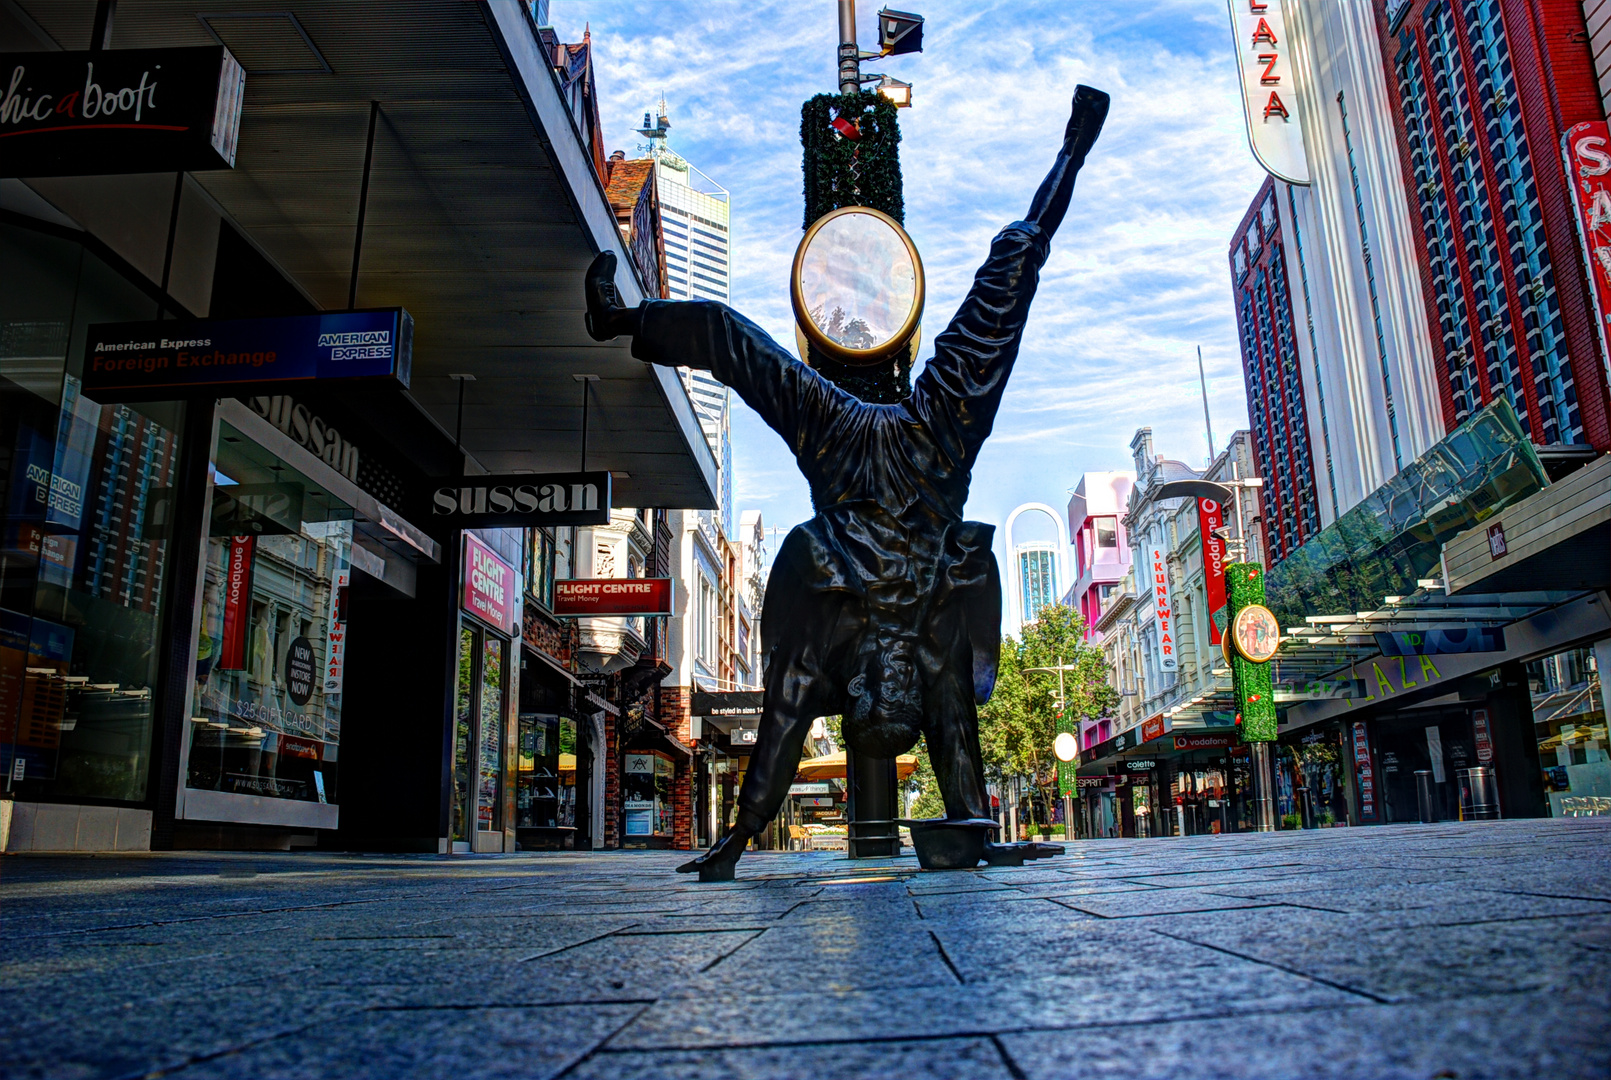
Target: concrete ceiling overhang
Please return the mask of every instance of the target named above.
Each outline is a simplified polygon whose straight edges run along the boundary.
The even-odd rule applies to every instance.
[[[380,102],[357,293],[358,307],[404,306],[416,321],[411,395],[450,436],[458,429],[459,373],[476,377],[464,387],[462,441],[467,452],[489,472],[570,471],[581,465],[583,374],[592,374],[587,467],[615,472],[615,505],[714,508],[718,468],[677,373],[633,360],[627,342],[593,343],[583,327],[582,273],[598,250],[615,250],[619,260],[618,286],[629,305],[644,296],[616,222],[522,4],[516,0],[268,0],[121,0],[115,12],[114,49],[211,44],[215,26],[248,71],[237,167],[193,176],[228,216],[324,310],[346,308],[371,100]],[[91,0],[14,0],[62,48],[86,47],[95,5]]]

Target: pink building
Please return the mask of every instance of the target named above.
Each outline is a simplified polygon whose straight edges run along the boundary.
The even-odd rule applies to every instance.
[[[1075,554],[1074,584],[1063,600],[1081,613],[1086,624],[1086,639],[1093,639],[1093,627],[1109,597],[1128,573],[1131,563],[1131,551],[1121,522],[1134,481],[1134,473],[1126,472],[1085,472],[1069,501],[1067,510],[1070,535]]]

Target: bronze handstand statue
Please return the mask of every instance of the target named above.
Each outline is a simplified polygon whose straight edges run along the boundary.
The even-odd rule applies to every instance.
[[[888,759],[925,738],[949,820],[989,818],[975,709],[990,697],[998,667],[1001,596],[990,526],[961,520],[974,462],[991,429],[1013,366],[1050,241],[1067,211],[1076,177],[1107,116],[1108,94],[1078,86],[1062,146],[1025,217],[999,233],[966,298],[905,401],[894,405],[865,404],[787,353],[757,326],[719,302],[647,300],[632,310],[621,305],[614,286],[615,254],[600,253],[587,273],[588,331],[598,341],[631,334],[633,356],[650,363],[706,369],[734,390],[787,442],[811,488],[815,517],[791,531],[774,561],[763,606],[764,705],[757,739],[741,789],[736,823],[707,853],[678,868],[711,880],[727,879],[747,843],[778,812],[796,772],[813,718],[842,713],[845,740],[859,753]]]

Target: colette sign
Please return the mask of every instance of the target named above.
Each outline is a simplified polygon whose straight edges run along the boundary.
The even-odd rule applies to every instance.
[[[577,579],[555,582],[554,615],[561,617],[614,616],[654,616],[671,614],[672,582],[670,578],[637,578],[633,579]]]
[[[514,627],[515,619],[514,601],[517,576],[513,568],[484,543],[473,535],[465,534],[464,546],[462,608],[505,632]]]
[[[405,310],[394,308],[265,319],[176,321],[90,325],[87,338],[82,388],[85,395],[102,403],[183,396],[188,389],[212,393],[211,388],[226,385],[237,391],[248,385],[281,383],[293,380],[396,383],[406,388],[410,380],[413,321]]]
[[[0,177],[87,175],[191,171],[232,168],[235,162],[245,77],[242,67],[222,45],[183,48],[0,54]]]

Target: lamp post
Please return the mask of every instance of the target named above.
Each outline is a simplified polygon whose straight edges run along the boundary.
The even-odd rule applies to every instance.
[[[1054,739],[1053,750],[1059,762],[1059,794],[1063,809],[1066,839],[1074,839],[1073,820],[1073,806],[1074,794],[1077,790],[1077,778],[1068,786],[1070,790],[1060,790],[1066,786],[1062,782],[1064,768],[1074,761],[1078,754],[1078,741],[1073,732],[1061,729]],[[1064,671],[1077,670],[1077,665],[1064,664],[1062,657],[1058,657],[1056,666],[1024,668],[1025,673],[1058,673],[1057,705],[1059,727],[1068,722]]]
[[[855,21],[855,0],[838,0],[839,43],[838,48],[838,81],[840,94],[851,94],[860,90],[863,83],[879,80],[876,90],[891,100],[897,108],[911,105],[911,85],[880,73],[861,74],[859,61],[922,51],[923,16],[884,9],[879,12],[879,32],[880,52],[864,53],[859,50]]]

